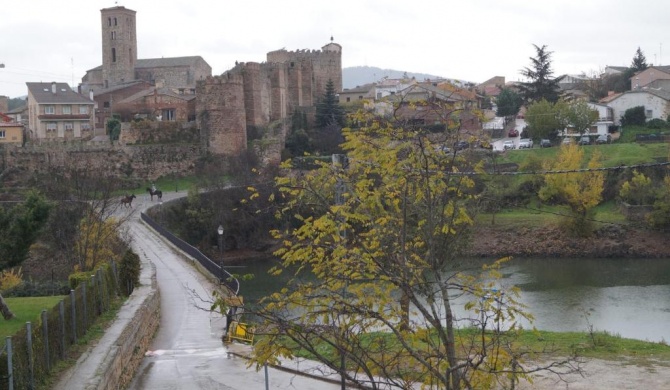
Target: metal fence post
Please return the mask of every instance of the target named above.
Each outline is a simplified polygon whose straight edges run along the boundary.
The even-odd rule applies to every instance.
[[[49,344],[48,322],[47,315],[47,310],[43,309],[41,314],[42,322],[42,327],[44,343],[44,348],[46,363],[46,371],[50,373],[51,363]]]
[[[13,364],[13,359],[12,340],[11,336],[6,336],[7,359],[8,377],[8,389],[13,390],[14,388]]]
[[[27,345],[26,345],[28,357],[29,379],[29,383],[30,389],[35,389],[34,382],[34,359],[33,355],[32,334],[32,326],[31,322],[26,322],[27,338],[26,337]]]
[[[99,315],[99,300],[100,294],[99,287],[97,281],[96,274],[92,274],[91,277],[92,290],[91,293],[93,304],[92,310],[93,309],[92,315],[93,313],[93,318],[91,319],[91,323],[93,323],[95,318]]]
[[[83,329],[82,335],[86,335],[86,330],[88,326],[88,315],[87,294],[87,282],[85,281],[84,280],[82,284],[81,282],[82,290],[83,312],[83,325],[82,329]]]
[[[65,324],[64,315],[65,317],[64,301],[60,299],[59,304],[59,312],[60,334],[60,356],[61,360],[64,360],[65,356]]]
[[[77,343],[76,321],[76,307],[75,296],[75,292],[76,291],[72,290],[70,292],[71,306],[72,328],[72,332],[73,344]]]

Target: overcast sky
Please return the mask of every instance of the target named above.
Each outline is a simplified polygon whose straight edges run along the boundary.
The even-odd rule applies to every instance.
[[[423,0],[419,1],[375,0],[253,0],[235,1],[213,0],[124,0],[117,4],[137,11],[138,59],[200,55],[209,63],[215,76],[235,66],[235,61],[264,61],[269,50],[319,49],[333,37],[343,48],[342,67],[371,66],[410,72],[425,73],[480,83],[494,76],[505,76],[507,81],[521,80],[520,70],[530,65],[529,57],[536,55],[533,45],[546,45],[552,53],[554,75],[589,73],[604,69],[606,65],[629,66],[639,46],[650,64],[670,64],[670,34],[670,0],[615,1],[593,0],[532,1],[524,0]],[[0,22],[0,71],[0,94],[15,98],[26,94],[26,82],[65,82],[77,86],[87,70],[102,64],[100,9],[116,6],[114,1],[86,0],[25,0],[7,1]]]

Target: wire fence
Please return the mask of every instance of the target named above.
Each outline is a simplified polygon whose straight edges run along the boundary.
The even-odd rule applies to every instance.
[[[12,336],[7,336],[4,347],[0,350],[0,362],[6,361],[6,364],[0,364],[0,389],[35,389],[37,385],[45,383],[50,372],[59,360],[64,360],[70,347],[83,337],[98,317],[110,309],[112,299],[120,293],[118,282],[118,269],[113,261],[108,267],[100,268],[87,280],[81,283],[50,310],[43,309],[37,322],[27,322],[24,327]]]

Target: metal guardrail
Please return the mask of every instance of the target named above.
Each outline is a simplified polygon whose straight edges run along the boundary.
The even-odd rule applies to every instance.
[[[199,263],[213,275],[219,279],[219,282],[225,284],[235,295],[239,294],[240,285],[238,280],[234,276],[224,269],[218,264],[210,259],[196,248],[177,237],[154,220],[145,213],[141,213],[141,219],[149,225],[160,234],[181,250],[197,260]]]

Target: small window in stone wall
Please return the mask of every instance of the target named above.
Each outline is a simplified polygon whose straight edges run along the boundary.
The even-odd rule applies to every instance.
[[[53,131],[57,131],[58,127],[58,126],[56,122],[47,122],[46,125],[46,131],[49,132]]]
[[[72,131],[74,126],[72,122],[64,122],[64,129],[67,131]]]

